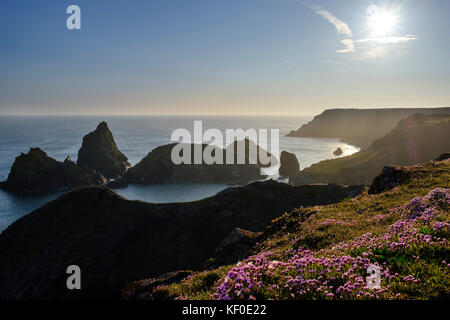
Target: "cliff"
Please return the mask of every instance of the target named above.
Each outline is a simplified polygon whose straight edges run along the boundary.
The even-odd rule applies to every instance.
[[[310,122],[302,126],[297,130],[289,132],[288,136],[293,137],[328,137],[339,138],[344,142],[366,149],[377,139],[382,137],[395,127],[395,126],[401,119],[417,113],[428,114],[435,113],[450,114],[450,108],[406,108],[404,109],[330,109],[317,116]]]
[[[110,131],[106,122],[101,122],[94,131],[86,135],[83,139],[82,145],[78,153],[77,164],[98,171],[108,178],[114,178],[124,174],[130,165],[127,160],[127,159],[119,150]]]
[[[439,114],[433,115],[425,115],[417,114],[401,120],[396,127],[383,137],[374,141],[368,149],[361,151],[350,156],[319,162],[291,177],[290,183],[297,185],[303,184],[331,182],[349,184],[369,184],[385,165],[410,165],[435,159],[442,153],[450,149],[450,142],[448,138],[450,130],[450,115]]]
[[[450,218],[448,209],[450,204],[450,160],[383,171],[381,180],[392,186],[379,193],[371,195],[365,194],[330,205],[295,209],[272,221],[254,245],[250,256],[230,265],[192,273],[183,279],[157,283],[147,278],[148,287],[143,286],[144,281],[136,282],[125,287],[123,297],[127,299],[172,299],[195,300],[200,299],[273,300],[418,300],[449,299]],[[380,283],[378,289],[370,289],[366,284],[368,266],[377,266],[380,271]],[[405,173],[408,179],[399,179],[401,172]]]
[[[119,298],[121,290],[126,283],[176,270],[189,268],[200,269],[208,259],[216,256],[216,249],[223,254],[232,242],[230,236],[236,227],[253,232],[262,231],[271,220],[296,207],[332,203],[361,193],[363,188],[334,185],[319,185],[295,187],[271,181],[253,183],[244,187],[229,188],[212,197],[189,203],[155,204],[124,199],[109,189],[102,187],[83,188],[69,192],[18,220],[0,234],[0,299],[64,299],[93,298]],[[82,273],[82,290],[69,291],[66,287],[66,267],[72,264],[80,266]]]
[[[31,192],[43,192],[63,188],[67,188],[83,186],[99,185],[105,182],[105,178],[97,172],[88,168],[77,166],[68,156],[64,162],[59,162],[48,156],[45,152],[38,148],[30,148],[29,152],[16,157],[7,179],[5,182],[0,183],[1,188],[9,191],[22,193]]]

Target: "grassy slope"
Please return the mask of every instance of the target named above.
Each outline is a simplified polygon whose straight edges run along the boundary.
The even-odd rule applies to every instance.
[[[398,208],[407,204],[416,196],[424,196],[437,187],[450,188],[450,161],[425,163],[413,167],[414,174],[410,181],[387,192],[376,195],[364,194],[355,198],[346,200],[334,205],[300,208],[291,212],[272,222],[255,249],[256,255],[235,265],[225,266],[218,269],[200,272],[179,283],[159,287],[154,290],[155,296],[167,296],[171,298],[198,299],[210,299],[223,297],[249,299],[343,299],[375,298],[386,299],[424,299],[449,297],[450,268],[450,247],[448,242],[436,243],[436,236],[447,241],[449,234],[449,225],[439,230],[432,227],[437,222],[449,223],[448,204],[439,204],[435,216],[429,221],[407,222]],[[392,243],[401,243],[403,239],[391,238],[391,246],[381,244],[377,249],[368,247],[380,235],[386,235],[390,226],[396,223],[396,227],[410,223],[409,230],[417,230],[419,241],[407,239],[403,246],[394,247]],[[364,288],[367,263],[379,264],[382,268],[382,290],[377,292]],[[354,289],[338,293],[336,289],[346,285]],[[296,276],[301,277],[310,284],[295,282]],[[250,287],[246,280],[247,276],[254,286]],[[298,270],[292,266],[306,264]],[[351,262],[342,262],[343,257]]]

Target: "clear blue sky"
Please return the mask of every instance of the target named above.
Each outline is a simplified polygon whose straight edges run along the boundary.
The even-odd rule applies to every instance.
[[[316,114],[327,108],[354,107],[414,107],[450,105],[450,18],[450,0],[375,1],[353,0],[328,1],[272,0],[1,0],[0,8],[0,114]],[[82,29],[69,31],[66,27],[66,9],[72,3],[81,7]],[[368,24],[375,11],[379,20]]]

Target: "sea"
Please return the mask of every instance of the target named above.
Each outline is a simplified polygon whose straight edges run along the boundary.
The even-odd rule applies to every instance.
[[[100,121],[106,121],[119,148],[133,166],[155,148],[171,142],[171,136],[174,129],[183,128],[193,132],[194,121],[202,121],[203,131],[212,128],[221,130],[225,136],[225,129],[279,129],[279,149],[296,154],[301,170],[323,160],[337,158],[333,153],[339,146],[344,151],[340,157],[349,155],[359,151],[358,147],[346,144],[334,138],[309,138],[285,137],[289,131],[298,128],[312,119],[312,117],[302,116],[277,117],[273,116],[78,116],[0,116],[0,181],[6,180],[11,167],[16,157],[22,153],[27,153],[30,147],[39,147],[56,160],[63,161],[68,155],[75,162],[84,135],[94,130]],[[223,183],[205,184],[181,183],[172,183],[146,186],[132,185],[115,191],[125,198],[156,203],[183,202],[193,201],[211,196],[230,186]],[[9,226],[13,222],[49,201],[56,198],[66,191],[62,190],[41,194],[18,195],[0,190],[0,232]],[[279,179],[276,166],[267,170],[268,178]]]

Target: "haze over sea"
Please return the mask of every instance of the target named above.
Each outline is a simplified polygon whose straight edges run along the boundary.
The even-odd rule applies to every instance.
[[[131,165],[135,165],[155,147],[169,143],[172,131],[178,128],[185,128],[193,132],[193,120],[203,120],[203,130],[210,128],[218,128],[225,134],[225,129],[251,128],[262,129],[280,129],[280,151],[285,150],[296,154],[302,169],[322,160],[334,158],[333,151],[340,146],[344,152],[343,156],[358,152],[358,148],[341,142],[333,138],[306,138],[284,137],[288,132],[311,120],[313,117],[296,117],[250,116],[242,117],[220,116],[1,116],[0,121],[0,181],[6,180],[14,160],[21,152],[27,153],[30,147],[39,147],[56,160],[63,161],[67,155],[75,162],[84,135],[94,130],[100,121],[106,121],[114,136],[117,146],[128,158]],[[145,186],[131,185],[126,188],[115,190],[121,195],[129,199],[159,203],[193,201],[213,195],[229,186],[223,183],[213,184],[195,184],[183,183]],[[62,194],[64,190],[38,195],[16,195],[0,190],[0,231],[19,218]],[[277,168],[272,168],[269,173],[273,178],[277,178]]]

